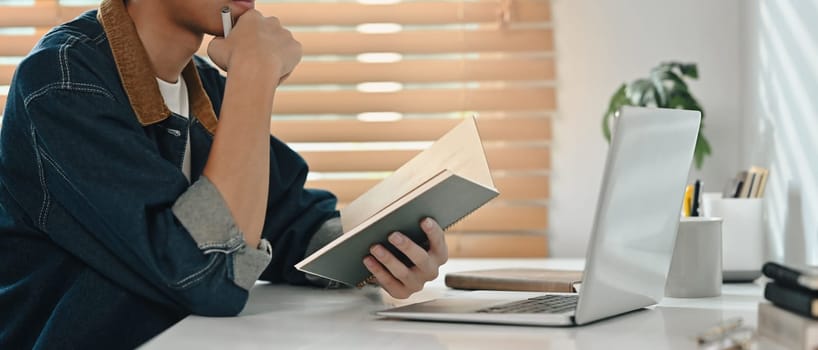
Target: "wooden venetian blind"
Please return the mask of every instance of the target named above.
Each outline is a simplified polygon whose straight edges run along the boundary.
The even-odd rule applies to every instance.
[[[449,230],[447,238],[452,256],[546,256],[547,245],[551,120],[555,105],[553,38],[549,0],[358,0],[301,0],[273,1],[257,0],[257,8],[264,14],[279,17],[304,46],[304,60],[277,94],[271,132],[300,152],[311,166],[308,186],[328,189],[337,194],[343,206],[423,149],[465,117],[478,112],[481,135],[500,196]],[[0,86],[8,85],[16,62],[26,54],[46,29],[95,6],[95,1],[0,0],[16,4],[0,6],[0,28],[23,27],[0,34],[0,77]],[[0,107],[4,104],[6,87],[0,92]]]

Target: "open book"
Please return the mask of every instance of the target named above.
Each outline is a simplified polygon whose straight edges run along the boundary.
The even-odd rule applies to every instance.
[[[410,261],[386,240],[391,232],[399,231],[422,246],[428,249],[428,241],[419,224],[424,217],[432,217],[445,229],[480,207],[499,194],[494,186],[474,117],[466,119],[426,149],[341,210],[341,218],[344,234],[297,264],[296,268],[304,272],[353,286],[360,285],[371,275],[362,262],[372,245],[380,243],[406,264],[411,265]]]

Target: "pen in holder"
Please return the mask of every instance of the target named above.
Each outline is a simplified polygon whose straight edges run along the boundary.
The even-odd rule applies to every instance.
[[[704,193],[702,200],[702,208],[705,216],[722,218],[723,276],[725,282],[749,282],[761,276],[761,265],[765,262],[763,244],[765,242],[762,198],[722,198],[722,193]]]

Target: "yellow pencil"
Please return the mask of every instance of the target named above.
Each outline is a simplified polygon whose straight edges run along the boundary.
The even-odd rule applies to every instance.
[[[693,195],[694,187],[693,185],[687,185],[685,189],[685,191],[683,203],[683,208],[682,215],[688,218],[691,214],[692,206],[692,199]]]

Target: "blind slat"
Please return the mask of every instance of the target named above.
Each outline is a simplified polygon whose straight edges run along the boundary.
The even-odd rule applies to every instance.
[[[2,45],[0,45],[0,56],[25,56],[34,46],[40,38],[39,36],[31,35],[6,35],[2,37]]]
[[[555,110],[555,96],[552,88],[533,88],[531,89],[492,89],[487,91],[473,90],[409,91],[375,94],[350,91],[324,92],[298,92],[284,91],[278,92],[273,113],[282,114],[298,114],[302,113],[315,114],[337,113],[352,114],[374,111],[390,111],[404,113],[427,113],[461,111],[526,110]],[[4,97],[0,103],[4,105]]]
[[[555,77],[554,63],[552,58],[542,59],[512,58],[510,59],[460,60],[430,60],[404,61],[392,63],[330,62],[320,62],[310,61],[302,62],[288,79],[287,84],[353,84],[372,81],[389,81],[426,83],[472,81],[553,81]],[[0,85],[10,84],[15,65],[0,65]]]
[[[499,206],[487,205],[477,210],[456,224],[451,227],[451,231],[485,232],[512,231],[542,231],[546,229],[547,225],[547,207],[541,206]]]
[[[470,2],[406,2],[393,4],[371,5],[355,3],[257,3],[257,8],[266,15],[279,17],[285,25],[352,25],[371,22],[383,22],[405,24],[468,23],[485,22],[494,22],[498,20],[499,2],[491,0]],[[544,0],[516,0],[513,5],[514,15],[511,22],[540,22],[551,20],[549,2]]]
[[[354,32],[305,32],[295,33],[295,38],[302,43],[304,54],[311,55],[334,54],[339,55],[372,52],[394,52],[408,54],[428,54],[458,52],[498,52],[553,51],[553,41],[550,29],[525,29],[515,30],[481,29],[472,31],[446,31],[440,30],[418,31],[408,31],[385,34],[365,34]],[[41,35],[9,35],[3,37],[4,45],[0,45],[0,56],[25,56],[37,42]],[[198,53],[206,56],[207,42],[204,42]]]
[[[500,194],[494,201],[515,200],[537,200],[549,197],[549,178],[545,175],[516,176],[510,177],[498,176],[494,175],[494,182]],[[307,182],[307,187],[325,189],[335,194],[338,198],[339,202],[348,203],[355,199],[381,181],[377,179],[339,179],[337,180],[312,180]]]
[[[14,71],[16,67],[15,65],[0,65],[0,85],[9,85],[13,76]]]
[[[6,99],[7,101],[7,96],[5,95],[0,95],[0,114],[3,114],[5,109]]]
[[[393,52],[405,54],[432,54],[458,52],[518,52],[541,51],[549,52],[553,50],[553,41],[550,29],[521,29],[511,30],[492,28],[484,28],[476,30],[463,31],[455,30],[439,30],[407,31],[383,34],[367,34],[355,32],[295,32],[294,37],[303,45],[303,53],[307,55],[345,55],[372,52]],[[198,53],[205,56],[210,38],[206,38]]]
[[[299,152],[310,166],[310,171],[325,172],[366,171],[393,171],[420,152],[415,150],[389,150],[385,151],[305,151]],[[496,170],[548,170],[550,166],[550,150],[546,147],[504,147],[495,149],[489,148],[485,150],[490,169]]]
[[[429,60],[403,61],[392,63],[330,62],[302,62],[287,81],[292,84],[355,83],[374,81],[427,82],[474,81],[511,81],[534,80],[554,80],[555,74],[553,59],[508,58],[504,59],[457,60]]]
[[[302,62],[288,79],[288,84],[352,84],[373,81],[391,81],[429,83],[441,82],[478,81],[551,81],[555,79],[554,61],[550,58],[540,59],[518,58],[508,59],[462,60],[430,60],[404,61],[392,63],[330,62],[316,62],[312,61]],[[9,85],[16,65],[0,65],[0,85]]]
[[[323,33],[317,32],[296,33],[294,37],[302,43],[306,54],[356,54],[366,52],[387,52],[410,53],[489,52],[552,51],[551,29],[533,29],[505,30],[492,28],[469,31],[444,31],[440,30],[420,31],[409,31],[387,34],[364,34],[352,32]]]
[[[517,89],[486,91],[469,91],[461,95],[461,91],[449,91],[433,92],[413,91],[385,94],[373,94],[350,92],[321,93],[317,92],[278,92],[273,113],[287,114],[310,113],[314,114],[329,113],[344,113],[353,114],[371,111],[392,111],[404,113],[423,113],[446,112],[464,110],[486,111],[497,110],[553,110],[555,102],[554,90],[550,88],[543,89]],[[285,121],[274,121],[272,130],[277,136],[294,137],[293,142],[304,137],[304,129],[286,131],[274,126]],[[528,135],[544,133],[550,136],[550,125],[545,129],[518,130],[520,139],[529,137]],[[326,130],[316,129],[315,134],[324,136],[326,141],[343,137]],[[0,111],[5,104],[6,95],[0,95]],[[372,139],[374,135],[361,135],[362,139]],[[466,102],[460,102],[464,94]],[[328,123],[325,121],[316,121],[313,123]],[[392,134],[397,138],[401,136]]]
[[[47,32],[49,28],[40,27],[36,29],[33,35],[0,35],[0,52],[0,56],[26,56],[36,44]]]
[[[60,22],[59,13],[59,3],[55,0],[53,1],[41,1],[37,2],[32,6],[0,6],[0,27],[52,27]]]
[[[459,111],[483,111],[504,110],[508,111],[535,110],[555,110],[555,90],[550,87],[525,87],[521,88],[491,89],[445,89],[407,90],[391,93],[366,93],[355,91],[279,91],[272,111],[278,114],[298,114],[302,113],[315,114],[354,114],[375,111],[389,111],[405,113],[429,113]]]
[[[291,120],[279,121],[273,120],[271,127],[272,134],[286,142],[367,142],[390,141],[431,141],[436,140],[459,123],[462,119],[404,119],[399,121],[383,122],[365,122],[357,120]],[[506,140],[549,140],[551,136],[551,118],[502,118],[490,119],[486,118],[477,120],[481,138],[485,141]]]
[[[547,236],[543,235],[519,234],[498,233],[494,234],[484,233],[476,233],[446,232],[446,239],[450,257],[463,258],[507,257],[512,258],[545,257],[548,255],[548,249]]]
[[[411,24],[463,23],[494,22],[498,20],[499,2],[492,0],[458,3],[452,2],[410,2],[391,4],[369,5],[352,2],[327,3],[256,3],[256,8],[265,15],[279,17],[285,25],[291,26],[354,25],[362,23],[379,22]],[[37,2],[34,6],[0,6],[0,23],[10,26],[38,26],[49,27],[77,16],[83,12],[97,8],[97,6],[59,6],[55,0]],[[545,0],[515,0],[512,8],[514,15],[511,22],[541,22],[550,21],[551,16],[549,2]]]

